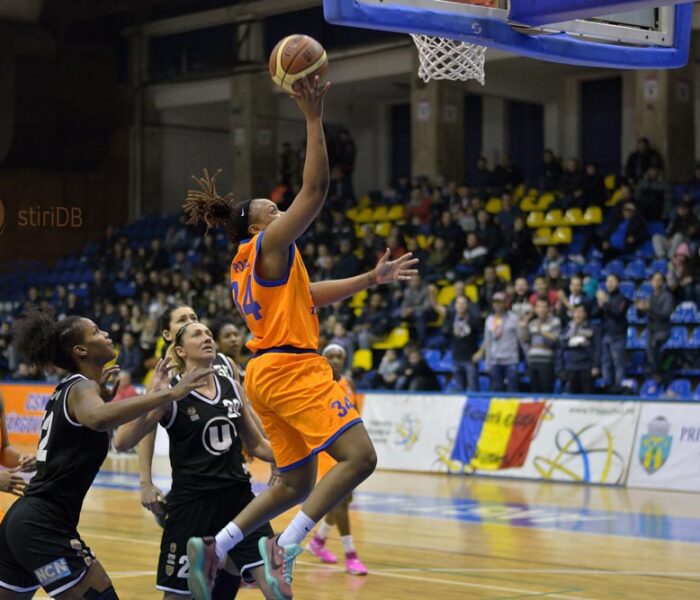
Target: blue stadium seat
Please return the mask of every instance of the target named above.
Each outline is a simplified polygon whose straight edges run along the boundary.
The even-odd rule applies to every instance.
[[[647,227],[650,238],[654,235],[657,234],[665,235],[666,228],[663,222],[659,221],[655,221],[648,223]]]
[[[671,323],[694,323],[697,308],[694,302],[683,302],[677,306],[671,316]]]
[[[663,392],[663,387],[656,382],[655,380],[651,379],[646,379],[642,385],[640,391],[640,396],[644,398],[656,398],[660,396]]]
[[[646,265],[644,261],[640,259],[634,259],[626,265],[624,272],[624,278],[629,279],[638,280],[645,279],[646,275]]]
[[[653,258],[655,254],[652,242],[648,240],[639,247],[635,253],[636,257],[644,259],[648,259]]]
[[[668,394],[685,400],[685,399],[689,400],[692,399],[692,391],[691,384],[690,380],[686,379],[674,379],[671,383],[667,389]]]
[[[583,270],[584,274],[595,279],[600,280],[602,271],[602,265],[598,262],[591,262],[583,265]]]
[[[445,387],[443,391],[453,393],[462,391],[460,387],[459,388],[459,383],[455,377],[452,377]]]
[[[673,328],[672,326],[669,338],[664,345],[665,348],[670,349],[683,349],[688,347],[688,338],[687,331],[685,327],[678,326]]]
[[[452,372],[453,368],[453,354],[451,350],[447,350],[442,356],[439,363],[440,369],[438,370],[448,372]]]
[[[621,293],[629,300],[633,299],[635,292],[635,285],[633,281],[624,280],[620,282],[619,288]]]
[[[700,327],[696,327],[693,331],[688,340],[687,347],[691,349],[700,349]]]
[[[659,272],[666,275],[668,268],[668,261],[664,259],[654,259],[651,263],[647,272],[647,276],[650,277],[656,272]]]
[[[424,358],[426,362],[431,369],[435,371],[440,371],[440,360],[441,358],[440,351],[438,350],[427,349],[422,352]]]
[[[643,282],[637,290],[636,295],[639,298],[650,298],[653,292],[651,284],[648,282]]]
[[[699,383],[695,390],[693,399],[697,401],[700,401],[700,383]]]
[[[646,316],[640,314],[633,303],[628,309],[626,314],[628,323],[635,324],[644,324],[648,322]]]
[[[486,375],[480,375],[479,378],[479,391],[484,392],[485,392],[489,391],[490,383],[490,378]]]
[[[614,259],[607,263],[602,271],[602,275],[606,276],[610,274],[614,274],[621,278],[623,277],[624,271],[624,265],[622,261],[618,259]]]
[[[640,348],[639,343],[637,331],[635,327],[627,327],[627,336],[626,349],[636,349]]]
[[[630,360],[627,367],[626,372],[629,374],[636,375],[636,376],[644,374],[646,367],[646,352],[639,350],[637,350],[630,353]]]

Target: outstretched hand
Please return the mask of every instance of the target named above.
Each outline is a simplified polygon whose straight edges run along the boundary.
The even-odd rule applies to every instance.
[[[100,395],[105,402],[110,402],[115,396],[121,383],[116,379],[120,371],[119,365],[113,365],[113,366],[103,369],[99,384],[100,388]]]
[[[330,82],[321,85],[319,76],[317,74],[313,79],[309,76],[301,79],[294,83],[293,87],[296,92],[290,97],[294,99],[307,120],[321,118],[323,110],[323,100],[325,96],[330,88]]]
[[[152,392],[158,392],[167,389],[172,377],[171,372],[173,370],[174,366],[170,364],[170,358],[166,357],[159,360],[155,368],[149,391]]]
[[[376,284],[383,284],[392,282],[409,280],[414,276],[418,274],[418,270],[413,268],[418,262],[419,258],[413,258],[412,252],[403,255],[396,260],[390,261],[391,250],[387,248],[385,253],[379,260],[374,270]]]

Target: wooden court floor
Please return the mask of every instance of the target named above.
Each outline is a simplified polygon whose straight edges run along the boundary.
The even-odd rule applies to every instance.
[[[700,512],[698,495],[482,478],[378,472],[358,490],[352,519],[358,550],[371,572],[363,578],[346,575],[340,567],[323,566],[308,554],[301,555],[295,574],[295,598],[319,600],[352,599],[439,599],[466,598],[500,600],[527,598],[555,598],[564,600],[700,598]],[[151,515],[139,506],[135,457],[109,459],[86,500],[80,527],[81,534],[107,569],[122,600],[148,600],[162,597],[153,587],[160,531]],[[342,556],[337,534],[329,540],[330,549]],[[291,512],[274,521],[274,528],[281,529],[290,519]],[[266,467],[254,466],[255,479],[266,480]],[[254,590],[241,590],[239,599],[262,597]],[[168,486],[167,465],[160,464],[161,484]],[[7,506],[7,495],[0,495],[0,502]]]

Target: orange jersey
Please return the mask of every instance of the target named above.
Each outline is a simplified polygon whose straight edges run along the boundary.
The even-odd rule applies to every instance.
[[[253,339],[246,346],[252,351],[287,346],[298,348],[314,349],[318,348],[319,326],[317,314],[310,291],[310,280],[301,256],[295,244],[290,245],[288,266],[286,276],[276,281],[266,281],[259,273],[257,262],[264,231],[241,243],[230,268],[232,296],[235,304],[253,335]]]

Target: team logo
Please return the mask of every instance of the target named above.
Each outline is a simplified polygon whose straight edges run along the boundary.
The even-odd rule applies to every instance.
[[[172,565],[166,565],[165,569],[166,575],[170,577],[171,576],[174,574],[174,566]]]
[[[41,585],[43,587],[69,576],[71,573],[65,558],[62,558],[34,570],[34,574]]]
[[[4,205],[1,198],[0,201],[0,234],[1,234],[4,228],[5,222],[5,212]]]
[[[202,442],[207,452],[215,456],[218,456],[228,452],[237,436],[237,431],[235,426],[227,417],[215,417],[208,421],[204,427],[202,435]]]
[[[421,421],[414,415],[409,414],[403,416],[396,427],[396,431],[397,435],[395,440],[395,444],[402,447],[407,451],[411,449],[418,440],[422,428]]]
[[[662,416],[658,416],[648,424],[648,434],[642,436],[639,451],[639,459],[644,470],[650,475],[656,472],[662,467],[669,457],[672,441],[672,437],[669,433],[670,429],[670,423]]]
[[[169,551],[170,549],[170,553],[176,553],[177,551],[177,544],[175,543],[171,543],[170,546]]]
[[[200,418],[195,407],[191,406],[187,408],[187,413],[191,421],[196,421]]]

